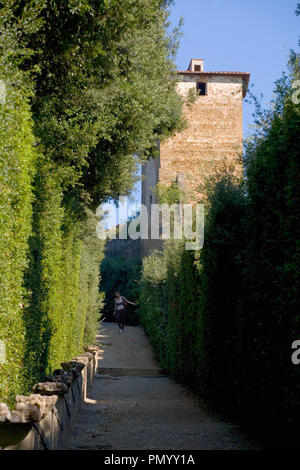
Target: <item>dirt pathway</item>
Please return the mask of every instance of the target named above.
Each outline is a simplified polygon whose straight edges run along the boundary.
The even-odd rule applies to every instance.
[[[240,435],[237,427],[216,417],[200,406],[196,401],[183,387],[161,374],[146,336],[140,327],[127,327],[124,334],[120,334],[115,324],[103,323],[97,339],[102,346],[99,361],[99,372],[94,381],[93,388],[83,407],[81,414],[75,426],[73,435],[69,442],[68,449],[87,449],[128,450],[145,449],[149,450],[212,449],[249,449],[254,448]]]

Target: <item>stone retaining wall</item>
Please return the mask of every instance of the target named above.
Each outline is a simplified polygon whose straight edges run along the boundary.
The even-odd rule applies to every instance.
[[[98,348],[94,346],[85,347],[86,352],[70,361],[61,363],[62,369],[55,370],[52,375],[46,377],[46,382],[36,384],[33,388],[34,393],[29,396],[17,395],[15,409],[11,411],[4,403],[0,403],[0,446],[2,450],[46,450],[62,448],[69,439],[73,424],[92,384],[98,365]]]

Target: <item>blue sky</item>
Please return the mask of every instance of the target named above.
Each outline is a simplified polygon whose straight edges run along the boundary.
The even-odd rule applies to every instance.
[[[300,18],[295,15],[297,0],[253,0],[246,2],[239,0],[176,0],[172,7],[170,16],[171,28],[177,25],[180,17],[184,18],[184,24],[182,29],[183,35],[181,39],[176,62],[179,70],[187,69],[190,58],[204,58],[204,70],[211,71],[221,70],[250,72],[251,76],[250,81],[254,86],[252,90],[256,96],[264,95],[263,103],[266,107],[272,98],[274,82],[285,71],[290,48],[297,49],[300,32]],[[244,101],[244,138],[251,133],[253,107]],[[140,202],[140,184],[137,184],[133,195],[136,202]]]
[[[172,26],[176,26],[181,15],[185,21],[182,30],[184,34],[181,40],[176,62],[179,70],[187,69],[190,58],[204,58],[204,70],[211,71],[224,70],[249,72],[251,76],[250,81],[254,84],[253,91],[258,97],[263,92],[265,105],[271,101],[274,81],[279,78],[286,67],[290,48],[297,49],[300,32],[300,18],[295,15],[297,0],[253,0],[246,2],[239,0],[175,0],[175,4],[171,8],[170,22]],[[251,130],[252,114],[253,108],[244,102],[244,138]]]

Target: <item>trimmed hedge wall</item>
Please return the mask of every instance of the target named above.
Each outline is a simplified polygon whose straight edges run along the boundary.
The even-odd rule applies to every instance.
[[[82,346],[93,342],[99,319],[101,313],[103,308],[103,302],[104,296],[103,292],[99,292],[100,278],[101,280],[99,266],[104,256],[104,243],[95,237],[95,231],[98,220],[92,211],[87,210],[87,217],[83,224],[83,229],[81,234],[82,246],[80,261],[79,297],[78,302],[77,309],[76,332],[80,334],[77,339],[77,344]],[[77,327],[79,322],[80,328]]]
[[[62,360],[67,360],[82,351],[84,345],[93,340],[100,314],[101,298],[99,291],[99,264],[103,256],[104,243],[96,238],[95,231],[97,219],[89,210],[84,220],[72,219],[64,207],[60,179],[41,154],[37,155],[30,109],[28,102],[29,93],[19,80],[19,73],[2,70],[2,76],[6,85],[6,102],[0,105],[0,310],[0,334],[1,346],[5,351],[5,359],[0,367],[0,399],[12,404],[15,394],[30,392],[33,384],[44,377],[45,373],[59,367]]]
[[[62,203],[63,194],[57,177],[45,164],[39,167],[38,176],[35,181],[36,199],[34,206],[34,214],[33,235],[30,240],[31,254],[29,268],[25,276],[27,290],[30,294],[25,324],[26,328],[26,359],[27,375],[32,383],[40,380],[46,372],[59,368],[62,358],[67,360],[82,351],[84,344],[93,340],[100,315],[99,288],[99,262],[103,256],[104,242],[96,239],[96,218],[89,210],[84,221],[73,219]]]
[[[25,338],[22,304],[24,300],[23,272],[27,264],[28,238],[31,232],[32,203],[32,189],[31,185],[35,170],[36,152],[34,146],[35,141],[32,132],[33,124],[28,102],[29,94],[27,89],[22,85],[21,78],[17,71],[8,66],[0,66],[0,74],[6,88],[6,100],[0,104],[0,268],[0,340],[6,357],[0,365],[0,398],[11,398],[12,394],[18,393],[23,390],[25,378],[22,374],[23,368],[24,336]]]

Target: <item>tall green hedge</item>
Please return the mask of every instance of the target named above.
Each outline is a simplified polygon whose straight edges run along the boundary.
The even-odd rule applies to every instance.
[[[35,162],[37,157],[34,145],[35,141],[32,130],[33,124],[30,111],[28,90],[22,85],[22,77],[18,71],[7,65],[0,65],[0,75],[6,89],[6,100],[0,103],[0,268],[0,338],[6,357],[0,365],[0,397],[11,398],[12,394],[22,390],[25,379],[22,373],[24,362],[23,352],[24,334],[23,308],[24,299],[23,272],[27,264],[28,238],[31,232],[32,203],[32,181],[35,169]]]
[[[95,231],[98,220],[92,211],[87,210],[87,217],[83,223],[81,235],[82,245],[82,249],[80,259],[80,274],[79,285],[80,285],[75,326],[75,332],[78,336],[76,340],[78,345],[82,346],[93,342],[95,333],[103,306],[104,293],[99,292],[99,285],[102,288],[99,266],[104,256],[104,242],[99,240],[95,236]]]
[[[248,182],[247,210],[245,220],[245,228],[247,232],[247,244],[243,292],[241,307],[245,314],[244,353],[253,360],[244,362],[243,373],[253,385],[250,390],[244,390],[247,398],[258,402],[265,422],[271,423],[282,435],[299,422],[300,413],[298,397],[300,380],[300,369],[291,362],[292,342],[300,337],[300,304],[299,300],[300,282],[300,192],[299,185],[300,163],[299,155],[300,141],[299,131],[300,125],[300,103],[294,100],[294,90],[291,83],[299,77],[299,55],[294,57],[291,75],[277,82],[276,91],[277,97],[273,113],[261,115],[261,122],[268,123],[260,126],[263,131],[258,132],[246,147],[246,166]],[[246,410],[246,416],[249,417],[251,410]],[[300,94],[298,87],[298,99]]]
[[[69,213],[62,203],[63,194],[56,174],[45,163],[39,167],[35,182],[36,200],[34,206],[34,215],[33,234],[30,239],[31,255],[29,268],[26,274],[26,284],[29,300],[25,324],[26,328],[26,363],[28,377],[33,381],[42,379],[44,373],[59,367],[62,358],[69,359],[83,349],[85,342],[92,342],[100,315],[99,290],[99,261],[103,255],[104,243],[96,238],[96,217],[89,211],[84,220],[78,220]]]

